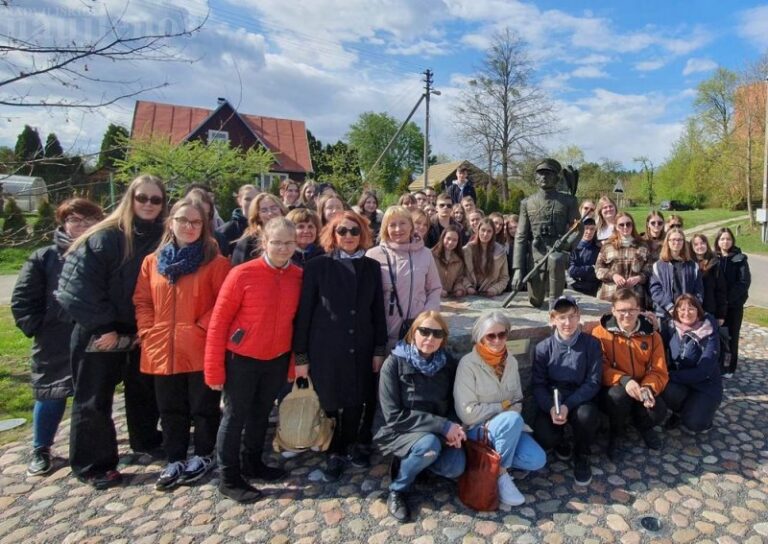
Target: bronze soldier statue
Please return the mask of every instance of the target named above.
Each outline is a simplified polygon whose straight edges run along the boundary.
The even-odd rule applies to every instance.
[[[581,238],[583,228],[580,224],[564,241],[559,241],[579,219],[578,202],[575,197],[558,191],[557,188],[562,168],[558,161],[548,158],[537,164],[535,171],[535,180],[540,190],[523,200],[520,205],[519,222],[514,244],[512,289],[517,289],[526,272],[554,246],[554,250],[537,272],[529,280],[527,285],[530,304],[534,307],[544,307],[547,293],[552,301],[561,295],[565,287],[565,275],[568,264],[571,246]]]

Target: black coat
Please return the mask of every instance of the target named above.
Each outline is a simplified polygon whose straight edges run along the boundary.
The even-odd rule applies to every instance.
[[[132,299],[139,272],[144,258],[156,249],[163,230],[162,222],[148,222],[136,219],[134,223],[133,242],[133,256],[123,263],[123,251],[126,240],[122,232],[115,228],[100,231],[90,236],[86,242],[66,258],[59,282],[57,298],[62,307],[76,323],[93,334],[102,334],[113,331],[120,333],[136,333],[135,310]]]
[[[454,412],[453,385],[457,366],[456,361],[449,356],[446,365],[433,376],[427,376],[416,369],[404,356],[396,354],[397,347],[382,366],[379,384],[379,402],[373,425],[374,443],[384,455],[391,454],[401,457],[405,456],[419,439],[428,434],[443,436],[451,422],[459,422]]]
[[[308,261],[324,254],[324,251],[322,247],[316,244],[310,244],[307,249],[303,251],[297,248],[290,260],[299,267],[304,268]]]
[[[231,220],[225,223],[215,231],[217,235],[216,238],[220,245],[221,254],[227,257],[231,254],[235,244],[244,232],[247,226],[247,218],[244,216],[241,208],[235,208],[232,213]]]
[[[703,307],[706,312],[712,315],[717,319],[725,319],[727,315],[728,303],[728,287],[726,283],[724,274],[720,271],[719,258],[715,257],[708,264],[708,268],[702,271],[703,286],[704,288]]]
[[[726,256],[720,256],[720,268],[725,278],[727,286],[727,295],[729,307],[737,308],[741,307],[746,303],[748,296],[748,291],[751,284],[751,276],[746,254],[745,256],[738,247],[733,247],[730,253]]]
[[[262,251],[260,240],[257,236],[244,236],[236,242],[232,251],[230,259],[232,266],[236,266],[257,258],[261,255]]]
[[[63,399],[71,395],[73,391],[68,347],[70,342],[73,325],[64,313],[56,299],[55,294],[64,261],[64,255],[72,240],[60,229],[54,232],[54,244],[37,250],[32,253],[21,269],[11,298],[11,309],[17,327],[28,337],[34,337],[31,361],[31,382],[35,398],[39,400]]]
[[[372,360],[375,353],[383,355],[387,337],[380,264],[376,261],[367,257],[352,259],[338,259],[331,255],[324,255],[311,260],[305,265],[301,297],[294,330],[293,348],[299,365],[305,355],[309,362],[310,374],[323,409],[330,411],[362,405],[367,401],[373,382]]]

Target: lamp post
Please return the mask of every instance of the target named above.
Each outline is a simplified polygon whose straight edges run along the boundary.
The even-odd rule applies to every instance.
[[[423,161],[424,183],[424,189],[428,189],[429,145],[429,128],[430,114],[429,109],[430,99],[430,95],[441,96],[441,91],[433,90],[431,86],[433,73],[429,68],[424,72],[425,76],[425,91],[424,95],[425,99],[425,131],[424,140]]]

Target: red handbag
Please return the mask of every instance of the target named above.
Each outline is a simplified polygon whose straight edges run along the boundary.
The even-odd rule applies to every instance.
[[[466,457],[466,466],[465,471],[459,479],[458,486],[458,492],[459,498],[464,505],[477,511],[494,511],[498,509],[499,503],[497,482],[500,471],[501,457],[491,446],[488,437],[487,429],[483,424],[481,428],[479,440],[465,440],[464,445]]]

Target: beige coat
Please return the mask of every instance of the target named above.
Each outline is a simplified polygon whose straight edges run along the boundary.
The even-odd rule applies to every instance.
[[[466,268],[463,257],[463,254],[458,251],[453,251],[447,264],[438,258],[437,254],[433,248],[433,254],[438,273],[440,277],[442,288],[450,294],[454,292],[458,289],[466,289],[467,278],[466,277]]]
[[[508,354],[504,371],[501,381],[497,378],[492,367],[483,361],[475,348],[462,358],[458,366],[455,378],[453,391],[455,410],[462,423],[471,427],[485,422],[504,410],[501,402],[508,399],[512,404],[510,409],[520,413],[522,409],[523,393],[518,368],[518,363],[514,356]]]
[[[490,296],[495,296],[502,293],[509,283],[509,275],[507,258],[505,248],[500,244],[494,242],[494,256],[492,270],[488,276],[480,281],[476,277],[473,265],[472,257],[473,251],[479,251],[479,246],[472,243],[466,245],[463,250],[464,254],[464,259],[466,267],[467,287],[472,287],[478,292],[486,292]]]

